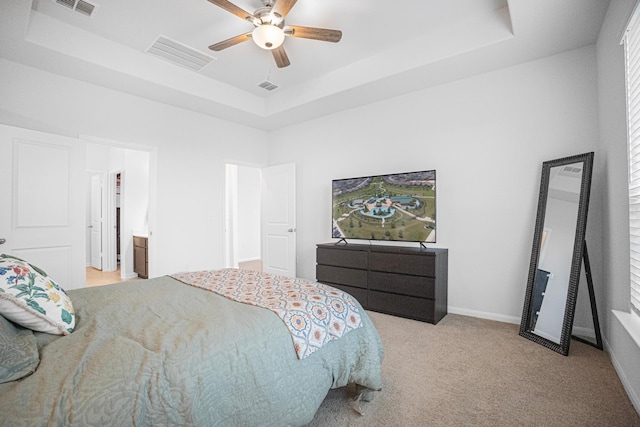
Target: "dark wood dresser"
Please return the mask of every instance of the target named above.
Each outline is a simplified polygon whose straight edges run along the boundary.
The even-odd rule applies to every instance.
[[[366,309],[436,324],[447,314],[448,249],[443,249],[353,244],[337,245],[333,243],[317,244],[316,280],[343,290],[355,297],[361,304]]]

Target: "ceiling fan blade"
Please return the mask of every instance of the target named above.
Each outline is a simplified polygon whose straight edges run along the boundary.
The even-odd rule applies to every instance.
[[[296,4],[297,0],[276,0],[272,8],[272,11],[278,14],[282,17],[284,18],[289,12],[295,4]]]
[[[343,33],[339,30],[319,28],[296,26],[289,25],[284,28],[285,35],[293,37],[312,39],[336,43],[340,41]]]
[[[285,50],[283,46],[281,44],[281,46],[277,48],[272,50],[272,53],[278,68],[282,68],[286,67],[290,65],[290,62]]]
[[[214,44],[208,47],[214,51],[220,51],[251,39],[252,32],[247,32],[249,33],[242,34],[228,39]]]
[[[256,19],[252,14],[246,11],[230,2],[226,0],[207,0],[217,6],[233,14],[242,19],[251,22]]]

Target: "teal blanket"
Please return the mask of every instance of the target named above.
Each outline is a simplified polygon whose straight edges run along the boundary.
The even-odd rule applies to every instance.
[[[170,426],[293,426],[310,422],[329,389],[355,383],[369,390],[380,390],[382,385],[380,369],[383,352],[378,334],[364,310],[358,305],[364,326],[328,343],[319,350],[303,360],[297,358],[289,333],[279,317],[266,309],[235,302],[211,292],[186,285],[166,276],[158,278],[69,291],[77,316],[76,330],[68,336],[56,336],[36,332],[40,354],[40,364],[35,373],[21,380],[0,384],[0,412],[3,425],[20,426],[60,425],[71,426],[109,425]]]

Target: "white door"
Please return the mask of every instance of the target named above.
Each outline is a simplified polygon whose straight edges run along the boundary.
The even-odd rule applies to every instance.
[[[91,266],[96,269],[102,270],[102,216],[103,212],[102,203],[102,181],[100,175],[94,175],[91,179],[91,189],[90,228],[91,262]]]
[[[264,168],[262,174],[263,183],[262,188],[262,245],[263,271],[274,274],[285,275],[291,277],[296,277],[296,220],[295,197],[295,164],[286,164]]]
[[[0,125],[0,150],[1,154],[0,179],[3,189],[3,203],[0,212],[0,238],[6,241],[0,246],[0,252],[24,259],[41,268],[66,289],[85,287],[85,185],[85,144],[75,139],[8,126]]]

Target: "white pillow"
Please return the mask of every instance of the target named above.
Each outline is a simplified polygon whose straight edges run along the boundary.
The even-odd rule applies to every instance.
[[[75,325],[75,313],[70,299],[60,285],[46,275],[44,271],[18,258],[2,254],[0,258],[0,314],[17,324],[36,331],[59,335],[66,335],[72,332]]]

